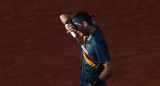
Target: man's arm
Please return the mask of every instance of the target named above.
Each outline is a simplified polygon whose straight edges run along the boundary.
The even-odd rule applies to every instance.
[[[104,69],[99,76],[99,79],[102,81],[104,81],[108,79],[113,73],[113,65],[111,61],[107,61],[109,62],[106,62],[102,65],[104,65]]]
[[[104,65],[104,69],[101,73],[96,81],[88,84],[88,86],[96,86],[100,83],[105,81],[106,80],[113,74],[113,65],[111,61],[107,61],[109,62],[106,62],[102,65]]]

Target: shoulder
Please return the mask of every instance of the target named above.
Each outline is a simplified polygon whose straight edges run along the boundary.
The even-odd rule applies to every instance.
[[[101,30],[99,28],[94,35],[93,34],[95,41],[95,42],[97,45],[106,44],[107,42]]]

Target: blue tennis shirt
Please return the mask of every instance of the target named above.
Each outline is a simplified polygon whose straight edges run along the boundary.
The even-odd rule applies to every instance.
[[[84,39],[84,45],[87,50],[91,56],[95,59],[98,64],[99,65],[95,65],[93,61],[92,61],[88,55],[87,56],[83,50],[82,51],[81,59],[80,76],[80,86],[87,86],[89,82],[92,82],[96,80],[101,72],[102,72],[104,68],[103,63],[104,63],[111,60],[108,50],[107,43],[104,36],[99,28],[97,28],[90,37],[84,36],[83,41]],[[105,82],[100,85],[101,86],[106,86]]]

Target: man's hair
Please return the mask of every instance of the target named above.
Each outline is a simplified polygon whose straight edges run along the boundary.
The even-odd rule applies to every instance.
[[[84,18],[88,20],[86,22],[90,25],[94,25],[91,19],[91,17],[87,12],[83,11],[80,11],[76,13],[72,16],[72,18],[77,19]]]

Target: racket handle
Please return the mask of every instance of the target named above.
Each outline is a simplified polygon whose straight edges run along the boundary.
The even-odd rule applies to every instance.
[[[73,32],[71,32],[71,35],[75,38],[76,38],[76,34]]]

